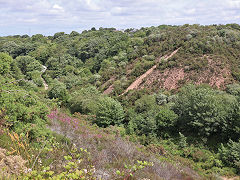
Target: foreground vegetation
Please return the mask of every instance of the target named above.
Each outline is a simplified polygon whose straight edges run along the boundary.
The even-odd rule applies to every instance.
[[[240,26],[236,24],[206,26],[194,25],[149,27],[138,30],[128,29],[123,32],[112,28],[92,29],[81,33],[75,32],[68,34],[60,32],[48,37],[38,34],[31,37],[24,35],[9,36],[0,38],[0,125],[1,129],[0,146],[0,167],[3,172],[0,176],[7,179],[76,179],[218,179],[222,176],[238,176],[240,171],[240,94],[239,75]],[[133,90],[124,93],[130,84],[154,65],[156,69],[144,79],[142,83]],[[177,49],[177,53],[168,59],[163,58]],[[177,73],[174,77],[169,78],[171,73]]]

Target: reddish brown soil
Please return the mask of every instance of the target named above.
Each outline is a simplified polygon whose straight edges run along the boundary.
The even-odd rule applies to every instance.
[[[134,89],[138,89],[138,88],[142,82],[144,78],[145,79],[147,77],[156,69],[157,65],[155,65],[147,71],[142,75],[137,78],[124,92],[122,95],[126,93],[130,90]],[[170,58],[177,53],[178,49],[177,49],[168,56],[164,56],[164,60],[165,58],[166,60]],[[157,59],[160,60],[160,59],[161,58]]]
[[[200,69],[190,70],[188,66],[179,65],[179,67],[167,68],[163,70],[157,69],[157,65],[155,65],[140,76],[126,89],[122,95],[128,92],[129,90],[147,88],[151,89],[154,88],[162,88],[168,90],[177,89],[187,83],[193,83],[197,85],[203,84],[208,84],[213,87],[216,87],[220,89],[225,88],[226,84],[234,83],[234,80],[231,74],[230,67],[222,63],[221,59],[217,59],[213,57],[206,56],[203,58],[207,58],[209,64],[204,68]],[[175,55],[178,51],[178,49],[168,55],[164,56],[156,59],[156,62],[160,61],[163,57],[166,60],[170,58]],[[114,90],[114,86],[110,85],[104,92],[104,94],[110,94]],[[128,67],[129,72],[131,68]]]
[[[104,94],[110,94],[114,89],[113,84],[109,86],[103,93]]]
[[[184,84],[190,82],[197,84],[197,85],[205,83],[211,85],[209,86],[220,88],[224,88],[226,84],[227,84],[232,81],[233,81],[233,79],[231,75],[230,69],[228,66],[224,66],[224,68],[220,61],[216,61],[210,58],[208,58],[208,66],[205,68],[198,71],[196,70],[191,70],[185,71],[186,68],[182,67],[168,68],[162,71],[160,70],[156,70],[153,72],[146,78],[144,84],[143,82],[139,88],[139,89],[144,88],[152,88],[153,86],[169,90],[176,89],[180,87]]]
[[[103,84],[102,83],[101,88],[104,88],[105,87],[115,80],[115,77],[111,77],[110,79]],[[109,86],[103,93],[104,94],[109,94],[113,91],[114,87],[113,89],[113,84]]]

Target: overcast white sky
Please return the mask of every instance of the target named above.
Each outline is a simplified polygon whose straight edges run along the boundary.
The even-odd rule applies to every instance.
[[[139,28],[149,26],[157,26],[163,24],[179,25],[188,23],[189,24],[213,24],[240,23],[240,0],[0,0],[0,35],[27,34],[34,35],[32,34],[40,33],[46,35],[53,35],[54,33],[63,31],[69,33],[73,30],[80,32],[80,31],[94,27],[114,27],[118,29],[123,29],[131,27]]]

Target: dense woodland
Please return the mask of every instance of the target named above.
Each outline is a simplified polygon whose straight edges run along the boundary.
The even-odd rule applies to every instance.
[[[7,179],[74,179],[218,179],[222,177],[237,177],[240,173],[240,25],[236,24],[202,26],[203,25],[185,25],[179,26],[161,25],[157,27],[150,27],[120,31],[113,28],[103,28],[87,30],[80,33],[73,30],[69,35],[62,32],[56,33],[52,36],[45,36],[38,34],[32,36],[20,35],[0,37],[0,177]],[[152,73],[145,77],[141,83],[132,90],[126,91],[130,84],[156,64]],[[174,55],[166,59],[173,51],[177,51]]]

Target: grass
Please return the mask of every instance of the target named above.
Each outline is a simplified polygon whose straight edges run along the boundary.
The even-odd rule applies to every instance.
[[[76,152],[81,153],[83,148],[90,154],[89,158],[83,160],[77,165],[79,172],[86,167],[94,167],[94,173],[91,175],[96,178],[119,179],[124,179],[124,176],[119,176],[115,173],[118,171],[130,174],[129,168],[125,167],[133,167],[139,161],[153,162],[153,166],[148,166],[140,170],[133,173],[133,177],[129,175],[128,179],[141,179],[145,178],[154,179],[203,179],[207,177],[213,177],[210,171],[206,177],[206,171],[203,167],[207,165],[208,161],[202,161],[192,160],[186,155],[190,148],[181,150],[175,144],[168,141],[161,141],[156,145],[142,146],[137,141],[140,138],[126,135],[125,128],[112,126],[104,129],[91,124],[90,119],[94,118],[77,113],[72,116],[55,109],[48,116],[50,122],[49,127],[53,132],[52,137],[47,139],[46,138],[40,139],[37,145],[28,141],[27,135],[23,136],[7,130],[0,138],[0,146],[5,148],[13,155],[21,155],[27,162],[26,167],[31,169],[32,172],[40,174],[44,172],[54,172],[55,176],[67,171],[65,167],[70,161],[63,158],[66,156],[74,156],[72,149],[76,147]],[[195,158],[202,156],[204,152],[195,152]],[[77,168],[69,168],[75,172]],[[47,177],[50,175],[42,174],[43,177]],[[50,170],[43,170],[48,166]],[[131,139],[135,141],[132,143]]]

